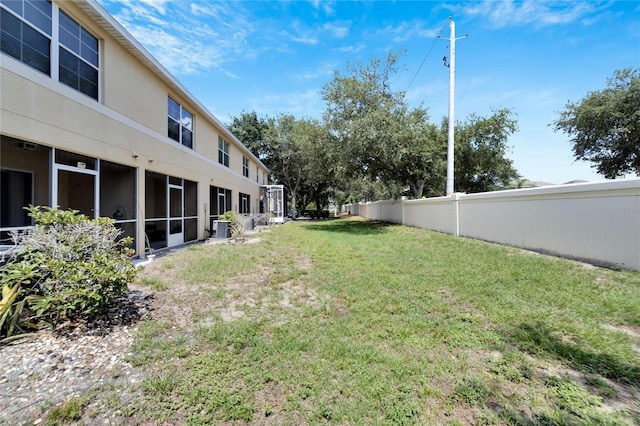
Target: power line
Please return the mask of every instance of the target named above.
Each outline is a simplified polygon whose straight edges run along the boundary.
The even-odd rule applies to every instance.
[[[406,93],[409,89],[417,77],[424,64],[431,53],[437,42],[439,40],[442,33],[447,26],[448,24],[448,20],[443,26],[439,32],[437,37],[435,38],[433,43],[425,56],[422,61],[404,92]]]

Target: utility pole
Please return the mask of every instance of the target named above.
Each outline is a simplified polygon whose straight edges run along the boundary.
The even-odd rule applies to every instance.
[[[450,84],[449,85],[449,104],[448,127],[448,139],[447,162],[446,196],[454,194],[454,105],[455,83],[455,40],[466,38],[468,35],[456,39],[455,34],[455,23],[451,17],[450,19],[450,39],[444,39],[449,41],[450,51],[449,62],[447,65],[447,57],[442,58],[445,66],[449,67]]]

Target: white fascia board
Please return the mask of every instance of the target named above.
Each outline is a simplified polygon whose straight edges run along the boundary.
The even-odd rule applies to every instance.
[[[112,36],[140,61],[148,67],[171,88],[187,99],[195,106],[199,113],[203,115],[224,133],[225,138],[231,140],[239,146],[242,150],[245,153],[268,172],[270,170],[242,143],[192,94],[158,61],[153,57],[149,51],[145,48],[111,15],[101,6],[97,0],[85,0],[77,3],[77,6],[86,13],[99,24]]]

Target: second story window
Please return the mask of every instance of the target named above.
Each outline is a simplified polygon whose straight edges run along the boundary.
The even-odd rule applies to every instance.
[[[249,177],[249,159],[245,157],[243,157],[243,176],[245,177]]]
[[[50,49],[52,34],[52,2],[2,1],[0,11],[1,37],[1,51],[45,74],[51,77],[51,60]]]
[[[99,101],[99,40],[57,5],[47,0],[0,0],[1,48],[2,53],[10,56],[60,82],[94,99]]]
[[[189,148],[193,148],[193,115],[170,97],[168,97],[168,137],[176,141]]]
[[[218,159],[219,163],[227,167],[229,167],[229,144],[225,140],[220,137],[219,136],[218,153]]]
[[[98,96],[99,67],[98,60],[98,39],[92,35],[64,12],[60,10],[59,19],[59,81],[97,100]]]

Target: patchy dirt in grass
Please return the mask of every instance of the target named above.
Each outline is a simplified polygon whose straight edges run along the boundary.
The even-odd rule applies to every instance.
[[[636,327],[629,325],[619,325],[605,324],[603,327],[607,329],[624,333],[635,339],[640,339],[640,327]]]
[[[286,411],[283,408],[287,401],[287,392],[285,387],[281,384],[272,382],[266,384],[264,388],[259,390],[254,393],[255,405],[258,411],[255,414],[252,424],[269,426],[270,425],[278,425],[290,423],[285,416]],[[295,424],[302,425],[307,424],[303,419],[296,419]]]
[[[156,292],[154,303],[155,317],[168,320],[181,329],[191,332],[194,325],[208,325],[216,316],[226,322],[234,321],[254,314],[269,315],[277,312],[277,308],[291,309],[297,306],[306,306],[319,307],[321,302],[315,290],[310,288],[299,280],[290,280],[280,283],[274,277],[274,267],[259,265],[252,274],[241,275],[217,284],[212,287],[207,284],[199,285],[185,285],[180,283],[181,268],[174,264],[175,260],[170,258],[161,258],[145,266],[143,276],[149,280],[158,280],[169,284],[170,290]],[[296,253],[291,253],[293,268],[300,270],[308,270],[313,266],[310,258]],[[247,241],[255,242],[260,238],[252,238]]]

